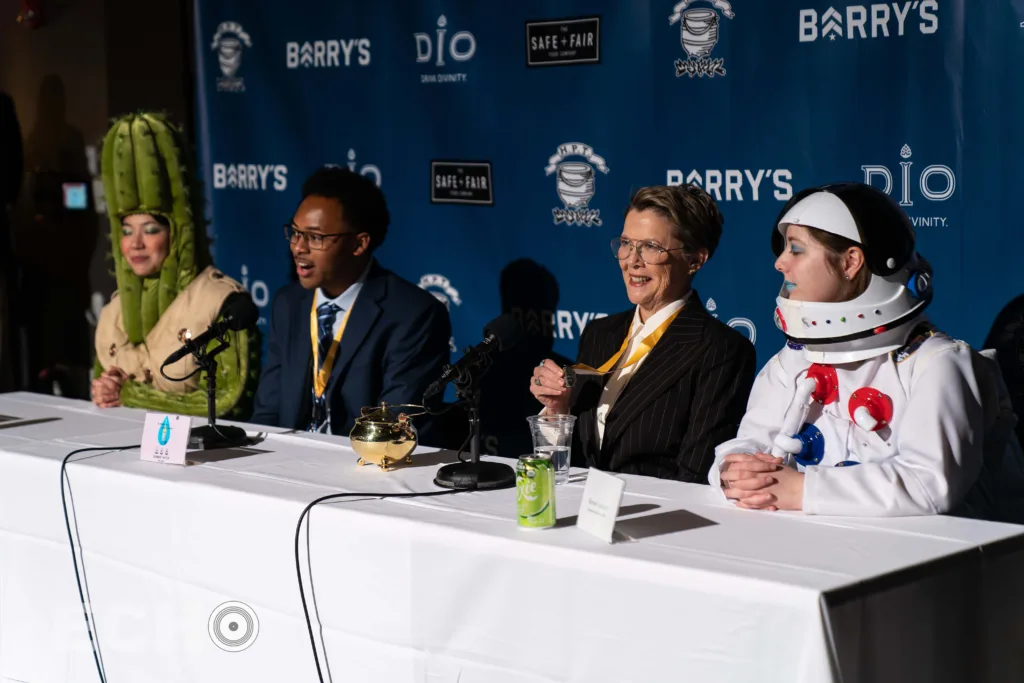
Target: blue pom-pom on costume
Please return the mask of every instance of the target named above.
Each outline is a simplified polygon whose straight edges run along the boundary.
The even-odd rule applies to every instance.
[[[825,445],[823,436],[820,430],[812,424],[805,424],[799,433],[794,437],[802,442],[802,448],[800,453],[793,455],[797,462],[804,466],[816,465],[820,463],[823,458]]]

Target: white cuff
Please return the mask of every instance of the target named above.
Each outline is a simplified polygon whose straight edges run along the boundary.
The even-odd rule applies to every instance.
[[[806,514],[819,514],[818,509],[816,491],[818,480],[818,466],[807,466],[804,470],[802,502],[802,511]]]
[[[708,475],[708,484],[713,488],[717,490],[724,500],[726,500],[721,484],[721,467],[724,464],[717,460],[716,461],[709,470]]]

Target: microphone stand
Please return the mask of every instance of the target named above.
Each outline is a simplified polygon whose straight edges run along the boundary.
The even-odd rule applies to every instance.
[[[229,346],[225,338],[218,337],[220,344],[207,352],[205,345],[192,345],[190,349],[199,369],[204,372],[207,380],[208,424],[191,430],[188,444],[188,448],[206,450],[246,446],[249,440],[243,428],[232,426],[217,426],[216,421],[216,387],[217,365],[215,357]]]
[[[481,375],[489,368],[491,361],[489,356],[483,355],[480,361],[460,374],[455,380],[456,395],[465,406],[469,414],[470,442],[470,460],[450,464],[442,466],[438,471],[434,481],[435,485],[444,488],[466,490],[490,490],[516,487],[515,471],[509,465],[497,462],[480,461],[480,394],[478,383]]]

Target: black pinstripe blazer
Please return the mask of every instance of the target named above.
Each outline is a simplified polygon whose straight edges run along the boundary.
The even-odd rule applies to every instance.
[[[601,448],[597,446],[596,412],[606,377],[583,376],[573,389],[572,413],[578,417],[573,436],[572,461],[577,466],[706,484],[716,445],[735,437],[756,374],[755,348],[744,335],[706,313],[695,291],[684,307],[627,383],[607,416]],[[592,321],[586,326],[579,342],[578,362],[597,367],[609,359],[620,347],[629,330],[636,309]]]

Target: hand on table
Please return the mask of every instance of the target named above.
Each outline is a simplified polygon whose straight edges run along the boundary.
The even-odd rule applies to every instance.
[[[571,390],[565,386],[563,370],[553,361],[548,358],[539,366],[535,368],[531,379],[530,390],[533,395],[544,407],[548,414],[569,414],[571,395]]]
[[[128,375],[118,367],[111,367],[92,382],[92,400],[98,407],[116,407],[120,405],[119,396],[121,388],[125,381],[129,379]]]
[[[724,492],[727,498],[734,500],[737,506],[745,509],[784,510],[802,510],[803,481],[804,474],[782,465],[782,459],[763,453],[748,454],[744,453],[728,454],[724,459],[720,476]]]

